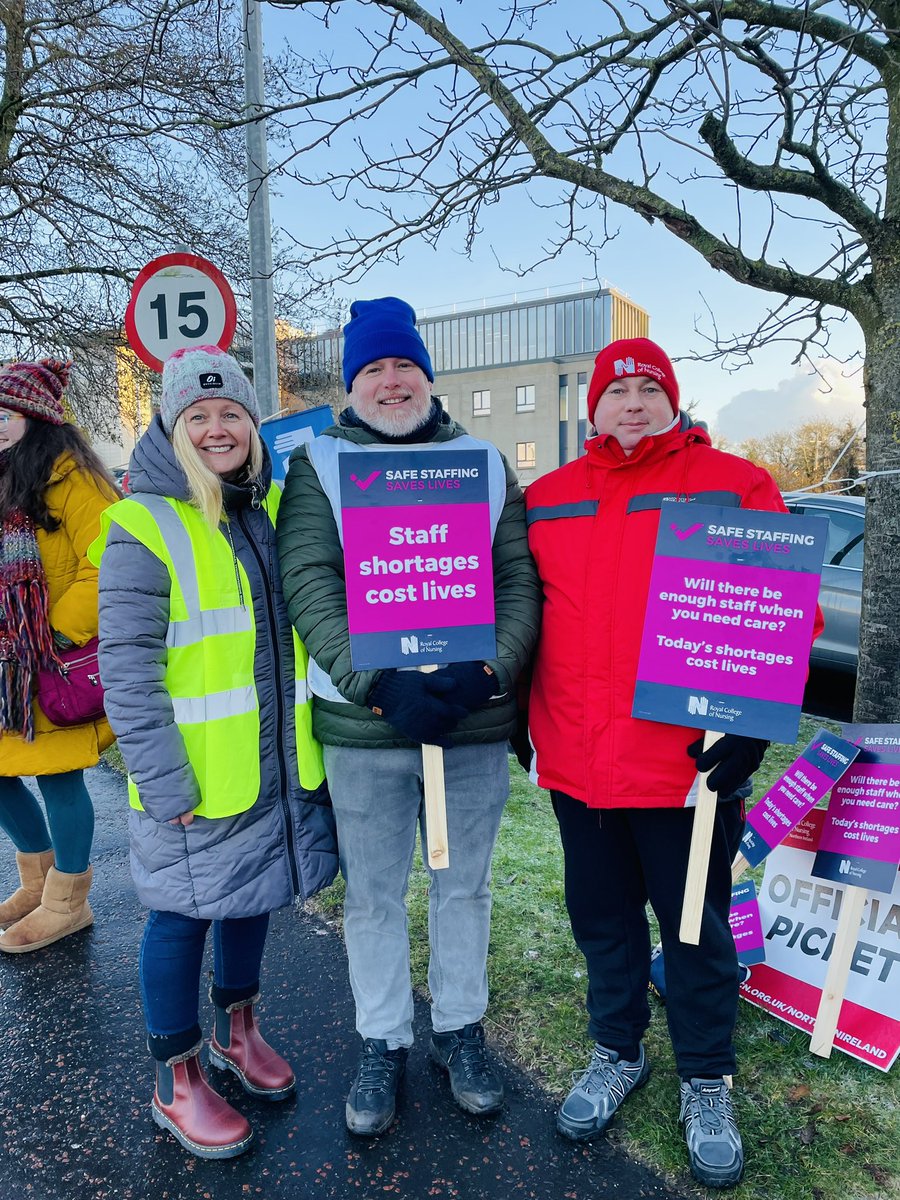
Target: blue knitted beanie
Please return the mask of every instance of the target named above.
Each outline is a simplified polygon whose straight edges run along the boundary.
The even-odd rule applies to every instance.
[[[351,320],[345,325],[342,362],[344,379],[347,392],[351,391],[353,380],[361,369],[372,362],[385,357],[407,358],[422,369],[429,381],[433,382],[434,374],[428,351],[416,327],[415,312],[408,303],[395,297],[385,297],[380,299],[355,301],[350,308]]]

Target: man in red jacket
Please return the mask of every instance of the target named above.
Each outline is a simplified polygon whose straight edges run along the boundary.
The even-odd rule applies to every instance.
[[[679,390],[670,359],[656,343],[641,338],[616,341],[599,353],[588,393],[588,413],[596,431],[584,456],[535,481],[526,491],[530,545],[543,583],[545,602],[530,704],[530,723],[538,782],[550,790],[564,849],[566,901],[574,937],[587,962],[589,1031],[596,1045],[589,1064],[558,1111],[559,1132],[577,1141],[602,1133],[627,1095],[646,1081],[650,1069],[641,1042],[650,1018],[647,996],[651,945],[645,904],[653,904],[665,950],[668,1022],[679,1074],[681,1111],[692,1171],[707,1186],[727,1187],[740,1180],[744,1155],[726,1080],[736,1069],[732,1036],[738,1001],[738,964],[728,921],[731,887],[730,864],[740,844],[750,777],[760,764],[768,742],[727,734],[703,754],[697,730],[633,719],[631,710],[660,506],[667,499],[785,512],[774,479],[747,460],[713,449],[707,433],[679,411]],[[681,943],[679,927],[699,770],[709,771],[708,784],[719,796],[699,946]]]

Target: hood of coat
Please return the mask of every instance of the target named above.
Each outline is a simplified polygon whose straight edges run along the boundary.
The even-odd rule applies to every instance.
[[[187,479],[176,457],[171,443],[163,428],[160,418],[157,413],[131,453],[129,467],[129,488],[131,493],[154,494],[187,501],[190,497]],[[268,449],[263,441],[263,469],[255,488],[243,483],[223,482],[225,508],[230,509],[245,506],[253,500],[254,491],[266,494],[271,483],[272,467]]]

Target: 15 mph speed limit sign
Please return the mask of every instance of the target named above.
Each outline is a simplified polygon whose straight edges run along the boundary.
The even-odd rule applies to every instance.
[[[233,292],[223,274],[208,260],[190,253],[175,252],[157,257],[144,267],[135,280],[125,318],[126,332],[129,344],[141,361],[154,370],[161,371],[165,359],[177,349],[213,344],[224,350],[231,344],[236,324],[236,306]]]

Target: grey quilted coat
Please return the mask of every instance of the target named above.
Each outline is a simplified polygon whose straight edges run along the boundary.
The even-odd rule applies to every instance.
[[[145,811],[129,810],[131,867],[140,900],[149,908],[207,919],[256,916],[315,893],[333,881],[338,865],[333,815],[325,784],[313,795],[303,790],[297,778],[293,707],[291,629],[281,591],[273,525],[261,503],[271,474],[267,457],[263,488],[225,484],[225,497],[234,549],[249,578],[257,633],[254,670],[260,708],[261,787],[258,799],[248,811],[232,817],[209,819],[199,816],[188,826],[170,824],[170,819],[194,808],[199,800],[198,786],[164,685],[170,585],[168,570],[146,547],[116,524],[112,524],[100,568],[100,667],[108,716]],[[134,450],[129,473],[131,491],[187,499],[187,483],[157,416]]]

